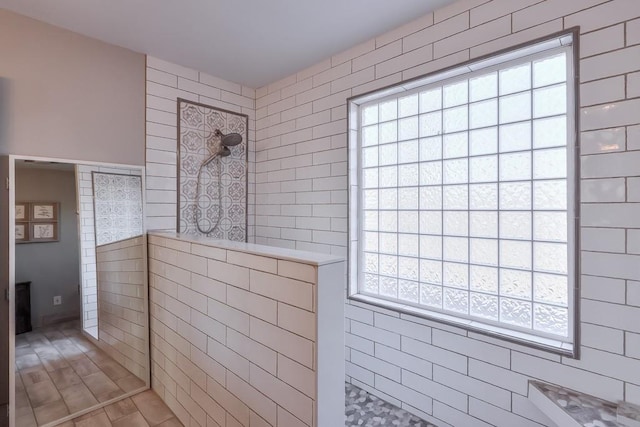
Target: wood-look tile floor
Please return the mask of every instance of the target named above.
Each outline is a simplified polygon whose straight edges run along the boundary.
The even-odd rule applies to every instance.
[[[16,336],[16,424],[20,427],[31,427],[45,424],[143,387],[145,383],[139,379],[84,337],[80,331],[78,322],[71,322],[37,330]]]

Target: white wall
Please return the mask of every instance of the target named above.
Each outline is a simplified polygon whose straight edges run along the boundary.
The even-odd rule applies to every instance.
[[[581,36],[582,263],[582,358],[578,361],[454,328],[358,303],[347,303],[347,380],[440,426],[526,426],[549,423],[527,400],[527,379],[536,378],[615,401],[624,399],[640,404],[640,193],[640,18],[640,3],[636,0],[463,0],[325,60],[312,67],[256,91],[256,242],[345,255],[347,242],[346,98],[579,25]]]
[[[255,176],[254,171],[255,149],[255,93],[253,89],[230,82],[190,69],[147,56],[147,79],[146,88],[147,98],[146,131],[146,165],[147,229],[176,231],[177,197],[177,97],[248,115],[249,121],[247,152],[248,166],[248,199],[247,210],[249,217],[247,233],[249,242],[254,240],[253,216],[255,201]]]
[[[80,299],[78,286],[80,282],[78,231],[77,225],[75,180],[73,171],[16,168],[16,201],[54,201],[60,203],[59,230],[59,242],[16,244],[15,262],[16,272],[16,282],[31,281],[31,310],[32,326],[36,328],[57,321],[77,318],[80,310],[79,305]],[[57,306],[53,305],[53,296],[62,296],[62,304]]]

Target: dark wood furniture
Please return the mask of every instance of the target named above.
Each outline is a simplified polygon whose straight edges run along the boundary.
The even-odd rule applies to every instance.
[[[32,331],[31,316],[30,289],[30,281],[23,282],[16,283],[15,290],[16,294],[15,305],[15,334],[17,335],[23,333]]]

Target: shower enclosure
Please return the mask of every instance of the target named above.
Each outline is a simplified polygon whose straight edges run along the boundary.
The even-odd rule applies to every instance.
[[[228,240],[247,241],[247,162],[248,116],[207,105],[178,98],[178,197],[177,230],[181,233],[198,234]]]

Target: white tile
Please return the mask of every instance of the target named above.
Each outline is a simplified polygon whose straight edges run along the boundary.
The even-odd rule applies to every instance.
[[[463,411],[467,411],[467,396],[463,393],[457,391],[452,388],[430,380],[415,374],[408,371],[402,371],[402,384],[410,388],[428,396],[437,398],[437,400],[459,410]]]
[[[370,355],[374,355],[374,342],[350,333],[346,332],[345,335],[345,341],[346,347],[357,350]]]
[[[313,285],[308,283],[266,273],[251,270],[250,277],[250,288],[252,292],[271,298],[308,310],[313,310]]]
[[[634,281],[627,281],[627,304],[636,306],[640,306],[640,282]]]
[[[595,154],[624,151],[626,146],[626,129],[622,127],[594,131],[584,132],[581,133],[581,155]]]
[[[625,27],[623,23],[615,26],[610,27],[597,31],[592,32],[581,36],[580,43],[580,57],[583,58],[618,49],[624,47],[625,32]]]
[[[213,319],[205,314],[196,311],[192,311],[191,316],[191,325],[204,333],[208,336],[217,340],[220,342],[224,342],[226,337],[227,330],[225,325]]]
[[[363,383],[368,385],[373,386],[375,381],[375,374],[371,371],[366,369],[347,361],[345,365],[345,369],[346,375]]]
[[[637,170],[633,168],[640,160],[640,152],[633,151],[624,153],[616,153],[588,156],[583,156],[581,160],[582,166],[581,170],[582,178],[600,178],[617,177],[636,176]]]
[[[280,424],[285,426],[296,427],[308,427],[300,420],[284,409],[278,406],[277,411],[277,416]]]
[[[640,100],[634,98],[633,100],[621,101],[585,108],[581,110],[581,130],[592,130],[629,125],[635,125],[638,120],[634,113],[640,106]],[[640,49],[636,54],[640,57]],[[638,63],[638,68],[640,68],[640,59]]]
[[[219,382],[225,382],[226,368],[210,357],[204,352],[192,347],[191,352],[191,361],[195,364],[201,369],[210,377]]]
[[[580,69],[581,67],[581,74],[580,78],[582,82],[603,78],[635,71],[640,68],[640,60],[639,58],[640,46],[633,46],[581,60]]]
[[[456,353],[431,345],[405,337],[402,337],[402,345],[401,350],[420,358],[423,358],[428,361],[448,368],[464,374],[467,374],[467,364],[468,358],[460,354]]]
[[[539,0],[496,0],[484,3],[470,10],[470,23],[472,28],[478,25],[494,19],[498,17],[506,15],[525,8],[531,5],[539,2]]]
[[[422,64],[427,63],[433,59],[433,49],[432,45],[427,45],[404,53],[391,59],[378,63],[375,67],[375,78],[379,79],[393,74]],[[366,81],[361,82],[366,84]]]
[[[630,229],[627,232],[627,253],[632,254],[640,254],[640,230]]]
[[[352,64],[352,73],[369,67],[399,55],[402,53],[402,41],[399,40],[395,42],[387,44],[373,51],[353,59]]]
[[[351,333],[358,336],[380,343],[393,348],[400,349],[400,334],[390,332],[355,321],[351,321]]]
[[[511,16],[504,16],[504,17],[490,21],[481,25],[479,25],[461,33],[456,34],[435,43],[434,44],[434,58],[439,58],[463,50],[467,49],[472,46],[493,40],[507,35],[511,33]]]
[[[251,318],[251,329],[250,338],[272,349],[276,350],[299,363],[311,368],[313,367],[313,342],[292,333],[260,320],[256,318]]]
[[[250,408],[272,425],[276,425],[277,413],[277,406],[275,402],[267,397],[257,389],[248,383],[248,380],[242,381],[244,380],[235,375],[230,374],[227,383],[228,390],[236,396]],[[250,425],[254,425],[252,422]]]
[[[259,366],[274,375],[276,374],[277,364],[277,353],[263,345],[231,329],[229,329],[227,333],[226,343],[229,348],[242,356],[251,362]]]
[[[375,383],[376,390],[379,390],[388,395],[395,396],[403,402],[406,402],[421,409],[426,412],[431,412],[433,399],[429,396],[396,382],[382,376],[376,376]]]
[[[510,351],[504,348],[480,341],[475,340],[455,334],[436,329],[432,331],[433,340],[432,338],[433,345],[441,347],[467,356],[485,361],[506,368],[510,367]]]
[[[232,307],[273,324],[276,324],[278,320],[278,306],[276,301],[238,288],[232,287],[227,288],[227,304]]]
[[[316,321],[316,316],[314,313],[283,303],[277,303],[277,325],[282,328],[290,331],[314,341],[316,340],[316,332],[317,328]]]
[[[209,298],[208,301],[208,316],[221,323],[246,335],[249,335],[249,315],[245,313],[235,309],[216,300]]]
[[[397,366],[405,370],[410,371],[428,379],[432,378],[433,363],[401,351],[376,343],[375,346],[375,356],[376,358]]]
[[[210,338],[209,337],[207,345],[207,354],[212,358],[229,370],[233,372],[247,382],[249,378],[249,361],[219,342]]]
[[[578,13],[565,17],[565,25],[567,28],[575,26],[580,26],[580,30],[583,34],[597,29],[610,26],[627,20],[632,16],[638,16],[640,13],[640,5],[632,0],[615,0],[592,8],[587,9]]]
[[[452,2],[454,3],[438,9],[434,12],[434,19],[435,23],[443,21],[481,5],[489,2],[491,0],[461,0],[461,1]]]
[[[401,371],[400,367],[358,351],[352,349],[351,354],[351,363],[373,371],[377,374],[385,377],[396,382],[401,382]]]
[[[624,332],[619,330],[600,326],[588,323],[582,323],[581,328],[581,345],[619,354],[624,354]]]
[[[626,249],[625,246],[625,229],[595,228],[585,228],[587,227],[581,229],[581,250],[600,252],[611,252],[624,253]]]
[[[206,314],[207,308],[207,301],[206,297],[199,293],[195,292],[184,286],[179,285],[177,289],[177,296],[178,300],[184,303],[198,311]]]
[[[249,269],[245,267],[241,267],[210,259],[208,259],[208,277],[221,282],[245,289],[249,289]]]
[[[586,274],[633,280],[640,277],[640,256],[591,252],[582,251],[582,274]]]
[[[190,288],[195,291],[206,296],[223,302],[226,301],[226,295],[227,285],[221,282],[196,274],[191,274]]]
[[[632,98],[640,96],[640,72],[638,72],[627,75],[627,98]]]
[[[528,392],[528,377],[510,370],[502,368],[471,358],[469,361],[469,374],[470,376],[481,380],[521,395],[526,396]]]
[[[565,358],[563,361],[564,364],[584,369],[592,372],[596,372],[603,375],[636,384],[640,382],[640,360],[630,358],[608,352],[590,348],[583,348],[580,356],[580,360]],[[632,344],[628,340],[629,336],[627,336],[626,348],[629,349]]]
[[[627,22],[626,27],[626,37],[627,45],[631,45],[640,43],[640,19],[637,19]]]
[[[421,30],[429,26],[433,25],[433,14],[429,13],[418,18],[402,26],[385,33],[375,38],[375,47],[380,47],[402,38],[408,35]]]
[[[582,107],[612,102],[624,99],[625,97],[625,76],[619,76],[580,84],[580,102]]]
[[[211,396],[215,396],[215,400],[225,408],[227,412],[239,421],[243,425],[248,425],[249,421],[249,407],[239,399],[218,383],[209,378],[207,380],[207,393]],[[227,423],[231,419],[227,415]]]
[[[581,278],[581,289],[582,297],[602,301],[625,304],[625,282],[621,279],[617,279],[584,275]]]
[[[590,7],[603,2],[606,0],[584,0],[580,2],[567,2],[563,0],[548,0],[517,12],[513,13],[513,30],[518,31],[543,22],[549,21],[557,17],[567,15]]]
[[[286,383],[299,390],[311,398],[315,400],[316,396],[316,373],[312,370],[278,353],[277,360],[277,377]]]
[[[539,427],[538,423],[532,421],[514,414],[509,411],[506,411],[497,407],[486,403],[473,397],[469,398],[469,415],[474,416],[488,422],[492,425],[499,427],[509,427],[513,426],[532,427]]]
[[[194,70],[159,59],[151,56],[147,56],[147,67],[149,67],[182,77],[197,81],[198,77],[198,72]]]
[[[407,36],[402,39],[402,51],[406,52],[426,46],[431,44],[438,40],[442,40],[468,29],[469,27],[469,18],[468,11],[439,23]],[[435,16],[437,17],[437,11]]]
[[[562,18],[558,18],[512,34],[477,46],[470,49],[470,57],[475,58],[486,55],[492,54],[497,51],[518,45],[523,43],[527,43],[538,38],[547,36],[550,34],[563,30],[563,22]]]

